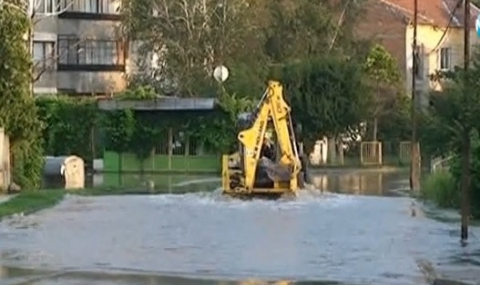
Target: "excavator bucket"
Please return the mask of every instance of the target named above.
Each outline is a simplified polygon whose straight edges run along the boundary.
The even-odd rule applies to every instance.
[[[273,181],[278,181],[287,182],[289,181],[292,174],[292,171],[290,167],[282,165],[278,163],[276,163],[267,158],[264,157],[260,159],[259,166],[260,168],[264,168],[269,178]]]

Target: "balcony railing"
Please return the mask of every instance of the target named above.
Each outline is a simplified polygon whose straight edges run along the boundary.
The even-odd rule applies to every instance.
[[[120,20],[120,0],[59,0],[60,2],[61,11],[65,11],[58,16],[61,18],[86,19],[99,20]]]
[[[57,69],[61,71],[118,71],[125,72],[125,61],[126,55],[125,44],[123,41],[117,40],[80,39],[76,37],[68,36],[59,36],[57,44],[58,50],[58,64]]]

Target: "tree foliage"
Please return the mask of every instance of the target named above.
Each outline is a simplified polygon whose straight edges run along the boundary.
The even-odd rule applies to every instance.
[[[399,69],[396,61],[390,53],[381,45],[375,44],[371,49],[364,63],[363,67],[367,77],[369,86],[373,94],[372,98],[373,100],[370,111],[373,117],[372,130],[372,134],[373,140],[377,140],[379,131],[382,134],[388,133],[393,126],[389,123],[395,118],[395,123],[400,126],[405,125],[407,117],[405,105],[406,99],[402,88],[400,88],[401,80]],[[398,133],[396,137],[402,137],[402,133]],[[398,130],[398,127],[392,128]]]
[[[226,65],[230,70],[230,77],[224,86],[229,93],[240,92],[241,96],[254,97],[260,96],[269,70],[298,60],[307,60],[312,56],[317,56],[336,51],[356,57],[358,45],[351,44],[356,41],[352,35],[353,23],[364,1],[337,0],[325,1],[295,0],[194,0],[190,1],[176,0],[124,0],[123,11],[125,18],[123,24],[124,32],[131,38],[141,42],[138,52],[145,61],[140,63],[140,69],[144,71],[136,78],[144,83],[151,81],[164,92],[171,93],[174,88],[178,96],[210,96],[219,93],[212,75],[213,69],[220,64]],[[157,54],[156,67],[150,67],[152,54]]]
[[[462,139],[466,136],[472,136],[472,131],[478,131],[480,127],[480,114],[478,111],[480,108],[480,83],[477,78],[480,78],[480,53],[477,49],[472,58],[471,67],[466,71],[462,68],[457,67],[452,71],[439,73],[436,78],[442,85],[443,91],[433,91],[430,97],[430,101],[429,116],[425,116],[422,126],[426,135],[421,138],[425,141],[426,146],[430,148],[432,154],[438,154],[450,150],[459,153],[462,146]]]
[[[353,26],[364,1],[337,0],[325,1],[295,0],[266,0],[265,5],[265,20],[263,29],[265,36],[265,51],[272,63],[277,64],[299,60],[306,60],[310,57],[318,57],[335,51],[342,54],[355,55],[353,51],[357,48],[352,45],[356,40],[353,34]]]
[[[223,152],[231,150],[236,142],[236,122],[238,113],[252,110],[254,105],[253,101],[247,98],[239,98],[234,94],[230,94],[223,90],[220,95],[218,102],[220,108],[212,111],[143,111],[123,110],[106,112],[101,126],[105,131],[105,149],[121,153],[130,152],[136,154],[139,160],[143,160],[149,157],[154,149],[163,148],[171,128],[177,134],[181,133],[197,144],[204,145],[207,152]],[[120,96],[119,100],[141,100],[144,93],[144,89],[137,89],[133,91],[125,91],[126,97]]]
[[[217,65],[222,64],[229,66],[235,66],[237,62],[249,62],[252,66],[256,66],[260,59],[255,57],[256,51],[262,49],[260,36],[255,25],[250,21],[254,18],[246,14],[254,14],[261,1],[227,0],[207,0],[199,1],[167,0],[124,0],[124,13],[126,17],[124,24],[124,30],[131,38],[142,41],[140,53],[151,55],[153,53],[159,55],[155,79],[163,82],[170,87],[174,87],[185,96],[199,96],[215,89],[215,83],[212,79],[213,70]]]
[[[77,155],[88,162],[93,160],[94,150],[97,146],[94,134],[95,129],[98,125],[100,118],[95,99],[89,98],[80,99],[76,98],[70,98],[66,96],[48,96],[36,98],[36,104],[39,109],[39,116],[46,126],[43,132],[43,145],[45,152],[49,155],[57,156],[66,155]]]
[[[298,1],[286,0],[275,1],[266,1],[266,16],[268,23],[264,29],[266,35],[265,52],[274,63],[282,63],[290,59],[304,59],[310,56],[317,56],[327,51],[331,41],[335,32],[335,25],[333,17],[324,2],[320,1],[296,0]]]
[[[442,83],[443,91],[431,94],[430,116],[426,117],[423,127],[426,131],[423,139],[431,154],[444,154],[449,151],[456,156],[451,172],[455,180],[455,185],[460,185],[463,192],[473,194],[473,198],[478,198],[480,194],[479,182],[480,178],[478,171],[479,163],[477,156],[479,150],[478,143],[478,138],[480,127],[480,85],[480,53],[478,49],[473,55],[471,63],[472,65],[468,70],[457,68],[455,70],[438,74],[437,79]],[[471,199],[462,195],[466,203],[471,203]],[[473,203],[476,208],[478,214],[478,203]],[[472,152],[474,156],[472,161]]]
[[[32,63],[30,59],[27,42],[23,38],[28,30],[30,22],[26,14],[16,7],[18,1],[6,1],[8,5],[3,5],[0,11],[0,57],[2,61],[0,68],[0,126],[4,127],[11,140],[11,148],[13,160],[13,180],[24,189],[34,189],[40,186],[43,163],[41,141],[42,124],[37,115],[37,109],[30,88]]]
[[[335,136],[348,131],[350,127],[356,126],[369,116],[365,111],[371,100],[363,80],[363,73],[361,67],[358,63],[337,57],[323,57],[300,63],[287,66],[284,71],[282,81],[285,83],[295,118],[302,124],[302,128],[309,131],[305,137],[312,140],[317,138],[321,135]]]
[[[397,64],[395,60],[389,52],[382,46],[378,44],[375,44],[368,55],[364,65],[365,70],[367,74],[373,82],[380,84],[395,85],[399,83],[400,77],[399,69]]]

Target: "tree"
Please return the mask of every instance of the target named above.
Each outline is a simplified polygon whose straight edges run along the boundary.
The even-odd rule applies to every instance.
[[[194,0],[190,1],[178,0],[124,0],[124,32],[133,39],[142,42],[139,48],[140,56],[147,58],[152,58],[152,54],[157,54],[156,67],[154,78],[188,96],[197,96],[203,92],[207,93],[216,89],[216,83],[212,77],[214,68],[221,63],[232,68],[240,63],[250,63],[250,72],[255,72],[255,67],[261,66],[262,60],[260,51],[262,46],[261,34],[257,30],[257,25],[253,24],[254,16],[261,1],[225,0]],[[235,71],[231,74],[235,78]]]
[[[369,85],[374,91],[374,103],[372,107],[373,123],[372,136],[374,142],[378,140],[378,117],[383,115],[387,112],[389,113],[395,110],[386,107],[397,99],[400,80],[400,75],[398,67],[395,60],[383,46],[376,44],[372,48],[366,59],[364,66],[364,69],[369,79]]]
[[[284,69],[282,80],[286,86],[288,96],[291,101],[293,114],[298,122],[302,124],[302,128],[308,131],[303,134],[306,141],[314,142],[322,134],[333,138],[348,131],[353,127],[357,126],[368,117],[368,106],[371,102],[368,90],[363,82],[364,75],[360,63],[350,60],[346,60],[338,56],[324,56],[326,57],[313,58],[308,61],[289,65]]]
[[[437,79],[444,83],[442,92],[431,95],[431,106],[432,116],[428,123],[435,128],[452,150],[460,154],[461,160],[461,178],[462,200],[463,208],[462,219],[467,219],[470,212],[469,206],[469,198],[471,175],[471,164],[472,136],[479,133],[480,129],[480,96],[480,61],[480,51],[477,50],[473,55],[472,62],[472,67],[467,70],[463,69],[457,67],[453,72],[440,73]],[[468,238],[468,223],[462,220],[462,239]]]
[[[353,29],[354,21],[365,0],[356,1],[348,0],[315,1],[307,0],[194,0],[190,1],[178,0],[123,0],[123,12],[124,16],[123,29],[125,34],[139,43],[137,49],[143,62],[139,62],[140,70],[144,71],[132,77],[133,81],[154,86],[164,93],[181,93],[176,95],[197,96],[201,93],[210,94],[219,92],[211,75],[214,68],[219,64],[225,64],[230,70],[230,79],[223,85],[229,93],[235,93],[245,96],[252,94],[261,94],[267,75],[271,72],[279,72],[287,64],[330,53],[339,53],[351,58],[364,55],[364,51],[358,52],[359,45],[354,45]],[[152,57],[156,57],[152,65]]]
[[[268,0],[265,13],[268,22],[264,28],[264,32],[266,35],[265,52],[274,63],[284,63],[289,60],[300,60],[313,55],[319,55],[327,51],[335,30],[335,25],[330,11],[324,2],[320,1],[298,0]]]
[[[356,41],[353,35],[353,26],[362,7],[364,1],[339,0],[321,1],[299,0],[266,0],[266,5],[264,31],[266,37],[265,52],[275,65],[293,61],[305,59],[312,56],[320,56],[333,51],[351,56],[358,47],[351,44]]]
[[[25,189],[33,189],[40,186],[43,163],[41,141],[42,124],[37,115],[37,109],[29,87],[31,80],[31,62],[29,50],[24,38],[29,29],[29,17],[22,10],[22,1],[5,1],[0,9],[0,55],[3,63],[0,67],[0,125],[5,127],[6,133],[10,137],[13,168],[13,180]]]

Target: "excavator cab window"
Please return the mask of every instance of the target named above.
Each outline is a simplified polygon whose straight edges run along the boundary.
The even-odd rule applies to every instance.
[[[267,158],[272,161],[276,161],[276,159],[278,152],[278,146],[276,141],[273,123],[271,120],[269,120],[266,132],[262,144],[261,155],[259,156]]]
[[[263,143],[261,151],[261,157],[264,157],[274,161],[276,156],[276,150],[275,145],[271,142],[269,138],[265,137]]]

